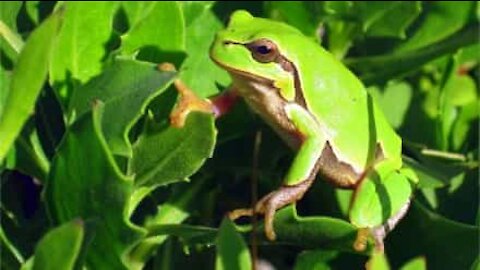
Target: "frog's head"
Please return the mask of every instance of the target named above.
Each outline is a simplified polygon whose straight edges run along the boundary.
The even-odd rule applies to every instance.
[[[294,48],[298,44],[302,44],[306,38],[296,29],[286,24],[266,19],[254,17],[249,12],[242,10],[234,12],[226,29],[218,32],[210,50],[210,55],[214,62],[229,72],[232,77],[234,85],[241,89],[241,85],[249,82],[260,83],[279,90],[282,97],[286,100],[293,100],[295,96],[295,76],[298,80],[298,73],[295,63],[297,59],[294,52],[301,48]],[[251,89],[253,87],[242,87]],[[246,91],[250,89],[242,89]]]

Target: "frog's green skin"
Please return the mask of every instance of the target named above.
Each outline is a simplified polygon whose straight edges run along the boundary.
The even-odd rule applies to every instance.
[[[243,209],[233,213],[233,217],[265,212],[267,237],[274,239],[273,226],[270,233],[269,224],[276,209],[300,199],[311,184],[317,173],[338,187],[354,189],[364,179],[374,172],[381,177],[402,167],[401,150],[401,139],[390,126],[379,108],[371,98],[358,78],[328,52],[296,29],[280,22],[254,17],[245,11],[237,11],[232,16],[227,28],[218,33],[210,51],[210,55],[214,62],[229,72],[233,80],[232,88],[238,95],[242,96],[252,109],[260,115],[297,153],[285,178],[283,187],[262,199],[255,209]],[[271,47],[276,47],[272,56],[262,59],[262,53],[267,53],[265,43]]]

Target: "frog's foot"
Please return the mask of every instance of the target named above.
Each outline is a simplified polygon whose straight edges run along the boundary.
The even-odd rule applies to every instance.
[[[375,247],[376,251],[384,253],[384,240],[388,233],[393,230],[398,223],[406,214],[409,208],[411,200],[408,200],[402,208],[398,212],[398,213],[391,217],[382,225],[372,228],[362,228],[358,230],[356,239],[353,246],[355,250],[359,252],[364,251],[367,246],[367,241],[370,234],[374,238],[375,242]]]
[[[189,113],[193,111],[197,111],[209,113],[214,113],[214,108],[208,99],[204,99],[200,98],[179,79],[174,80],[174,85],[180,95],[180,99],[178,103],[170,115],[170,121],[172,126],[180,128],[184,126],[187,117]],[[163,63],[158,66],[159,70],[164,71],[176,71],[175,67],[170,63]]]
[[[287,205],[295,202],[301,199],[313,181],[314,180],[307,180],[299,184],[292,186],[283,186],[279,189],[270,193],[257,202],[254,208],[237,209],[229,213],[228,215],[230,219],[234,220],[243,216],[251,216],[255,214],[263,214],[265,218],[264,225],[265,223],[265,232],[268,239],[272,241],[276,239],[276,235],[273,227],[274,215],[277,210]]]

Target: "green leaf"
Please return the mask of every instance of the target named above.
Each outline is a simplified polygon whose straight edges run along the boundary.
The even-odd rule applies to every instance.
[[[368,260],[368,265],[367,269],[370,270],[389,270],[390,268],[388,264],[387,260],[384,253],[382,252],[374,252],[370,258],[369,262]]]
[[[11,82],[11,77],[12,73],[4,69],[3,66],[0,66],[0,119],[2,114],[2,113],[7,101],[10,86]]]
[[[178,63],[179,54],[185,50],[185,32],[184,34],[185,23],[180,8],[179,3],[172,1],[160,2],[136,1],[128,2],[121,2],[128,20],[129,29],[122,37],[122,42],[120,50],[123,54],[130,55],[137,53],[137,59],[160,63],[166,61]]]
[[[356,189],[350,211],[350,219],[352,223],[359,228],[372,228],[383,224],[391,217],[400,211],[400,210],[409,200],[413,191],[413,187],[409,179],[400,171],[395,171],[387,175],[381,175],[374,173],[370,174],[369,177],[364,179]]]
[[[373,37],[381,37],[406,38],[406,34],[405,31],[413,21],[417,18],[420,13],[421,9],[420,1],[384,1],[372,2],[361,1],[353,3],[358,10],[362,21],[363,30],[366,36]]]
[[[389,236],[389,244],[387,247],[390,254],[401,254],[400,258],[411,258],[423,255],[428,265],[428,269],[469,269],[474,262],[478,257],[478,252],[480,229],[479,227],[457,222],[450,220],[431,211],[426,208],[418,201],[414,201],[409,212],[398,226]]]
[[[339,253],[335,251],[313,250],[311,251],[304,251],[297,256],[295,264],[294,270],[328,270],[333,269],[328,265],[328,261],[329,261],[335,258]]]
[[[214,5],[215,1],[182,1],[181,3],[180,1],[181,8],[183,12],[185,21],[185,26],[188,27],[199,17],[201,17],[204,13],[209,11],[212,7]],[[185,36],[189,36],[188,32]]]
[[[81,248],[84,235],[84,223],[80,220],[75,220],[62,225],[50,231],[39,241],[35,250],[33,265],[33,270],[66,269],[73,269]]]
[[[114,154],[131,157],[132,153],[131,147],[127,137],[127,134],[134,123],[140,117],[149,101],[166,89],[166,87],[173,79],[174,73],[170,72],[160,72],[153,64],[131,60],[116,60],[106,67],[102,74],[96,77],[80,88],[73,94],[68,110],[68,114],[71,121],[91,111],[91,103],[99,100],[104,103],[105,108],[102,125],[102,130],[109,146]]]
[[[17,26],[16,19],[22,5],[22,2],[18,1],[4,1],[0,2],[0,20],[6,25],[14,31],[18,30],[17,29]]]
[[[26,262],[19,250],[15,246],[8,238],[3,229],[3,223],[1,227],[0,225],[0,241],[2,249],[2,254],[1,252],[2,258],[2,262],[0,266],[5,267],[3,260],[7,261],[5,257],[6,257],[4,252],[6,252],[5,247],[11,255],[15,260],[15,264],[16,263],[22,264]],[[14,265],[13,261],[11,264]]]
[[[211,156],[215,142],[216,132],[212,116],[201,113],[192,113],[187,119],[185,126],[181,128],[176,128],[162,124],[155,124],[152,120],[148,120],[147,124],[147,128],[135,144],[133,150],[133,157],[130,164],[131,172],[135,174],[135,182],[136,186],[156,186],[184,180],[198,170],[205,160],[207,158]]]
[[[93,113],[86,114],[72,125],[68,131],[53,161],[45,192],[45,197],[50,216],[58,223],[68,221],[74,218],[81,217],[87,224],[88,235],[92,236],[87,247],[86,260],[89,267],[97,269],[124,269],[145,263],[125,256],[127,253],[145,232],[131,224],[127,215],[129,199],[133,191],[133,177],[127,177],[120,172],[101,132],[103,105],[97,101],[94,105]]]
[[[49,87],[45,87],[37,100],[35,110],[35,126],[41,146],[49,160],[52,159],[59,144],[65,132],[65,120],[64,113],[53,89]]]
[[[296,28],[303,32],[306,36],[311,36],[318,39],[317,30],[318,22],[314,12],[312,12],[311,7],[308,2],[304,1],[266,1],[265,6],[266,14],[271,18],[279,21],[283,21]]]
[[[17,138],[13,147],[10,151],[6,160],[6,168],[19,171],[27,175],[34,177],[43,183],[47,176],[49,168],[49,162],[42,150],[37,133],[31,126],[31,124],[27,124],[21,134]]]
[[[17,32],[17,17],[21,9],[22,2],[18,1],[2,1],[0,4],[0,51],[6,54],[10,60],[17,60],[17,55],[21,50],[24,45],[24,43],[21,37]],[[0,62],[3,66],[6,62],[2,55],[2,60]]]
[[[452,35],[464,27],[470,19],[475,3],[474,1],[455,2],[449,1],[441,2],[443,1],[433,2],[423,1],[424,17],[410,38],[404,43],[398,46],[395,51],[400,52],[410,51],[425,47],[428,45],[436,43]]]
[[[427,269],[427,265],[426,261],[424,257],[419,257],[411,260],[406,263],[399,269],[402,270],[425,270]]]
[[[228,269],[226,270],[252,269],[252,264],[250,254],[248,249],[241,235],[237,232],[234,225],[228,218],[224,218],[220,227],[217,240],[217,251],[215,269],[219,270]]]
[[[105,1],[92,3],[78,2],[65,2],[61,4],[65,11],[65,19],[57,40],[54,46],[54,52],[50,66],[50,75],[49,79],[50,83],[55,89],[65,108],[68,103],[71,93],[82,83],[86,82],[93,77],[101,72],[102,68],[102,60],[105,56],[105,44],[109,39],[112,31],[111,27],[114,13],[119,3]]]
[[[479,25],[475,24],[467,28],[452,35],[447,38],[422,49],[412,51],[400,52],[392,54],[377,56],[356,58],[352,59],[346,59],[345,62],[348,66],[358,73],[363,82],[367,85],[377,82],[378,83],[385,82],[393,78],[415,71],[428,62],[433,60],[443,55],[452,53],[462,47],[473,44],[477,41],[476,34],[479,30]]]
[[[181,239],[185,244],[190,245],[194,245],[199,244],[207,246],[210,246],[214,244],[218,235],[218,229],[214,228],[207,227],[201,226],[196,226],[181,224],[167,224],[163,225],[154,225],[149,227],[149,237],[160,237],[175,236]]]
[[[230,79],[226,71],[215,65],[208,55],[211,44],[217,31],[223,28],[223,25],[210,9],[207,9],[202,12],[195,14],[196,16],[192,18],[185,17],[193,22],[186,27],[186,34],[188,38],[186,41],[186,49],[188,56],[183,63],[180,74],[180,79],[200,96],[205,97],[211,96],[218,93],[217,83],[225,86],[229,84]],[[192,16],[192,12],[188,12],[186,6],[182,5],[185,14]]]
[[[444,174],[438,171],[431,167],[427,166],[424,164],[419,163],[412,159],[407,157],[403,157],[404,163],[414,170],[418,177],[419,181],[418,188],[436,188],[443,187],[449,183],[451,178]]]
[[[147,217],[145,224],[150,236],[146,238],[139,243],[133,252],[135,257],[144,257],[146,258],[154,252],[156,248],[165,242],[170,234],[181,237],[186,237],[182,234],[183,230],[180,229],[180,235],[170,232],[162,234],[162,225],[167,224],[174,226],[183,222],[190,216],[190,209],[198,196],[205,181],[205,177],[192,183],[184,183],[184,185],[176,185],[165,203],[163,203],[157,207],[157,213],[151,217]],[[140,187],[136,191],[142,190],[138,197],[146,196],[153,188]],[[137,191],[133,194],[136,195]]]
[[[278,242],[308,248],[313,248],[334,249],[342,251],[355,252],[353,249],[353,244],[356,238],[357,232],[357,228],[345,220],[335,218],[319,216],[303,217],[299,217],[296,212],[295,206],[291,205],[279,211],[275,215],[274,227],[277,234]]]
[[[380,106],[390,124],[397,130],[402,124],[406,113],[409,107],[412,97],[412,87],[408,83],[404,82],[400,82],[390,81],[382,91],[375,87],[371,87],[367,89],[377,102]]]
[[[5,105],[0,113],[0,151],[0,162],[2,161],[21,129],[23,125],[33,110],[36,99],[46,78],[48,65],[50,61],[50,56],[53,50],[53,43],[62,19],[62,12],[57,12],[52,15],[37,28],[29,37],[20,55],[12,76],[10,90]]]
[[[39,15],[40,5],[41,4],[40,1],[29,1],[25,2],[25,8],[28,15],[32,21],[36,24],[38,24],[40,21]]]

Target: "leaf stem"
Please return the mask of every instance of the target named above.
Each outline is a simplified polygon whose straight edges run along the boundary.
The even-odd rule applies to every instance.
[[[11,30],[4,22],[0,20],[0,35],[4,37],[7,42],[13,49],[17,54],[21,51],[24,45],[24,43],[20,36]]]

